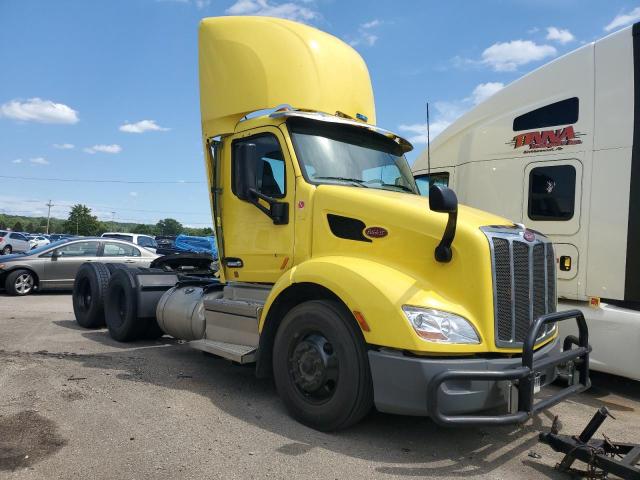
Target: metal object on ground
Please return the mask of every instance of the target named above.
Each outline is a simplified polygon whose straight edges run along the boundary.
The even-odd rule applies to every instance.
[[[550,446],[554,451],[561,452],[566,454],[562,461],[556,466],[558,470],[569,473],[575,473],[588,478],[606,478],[609,473],[613,474],[628,480],[640,480],[640,468],[637,464],[640,460],[640,445],[634,444],[613,442],[603,434],[604,440],[592,440],[593,436],[608,416],[614,418],[603,405],[594,415],[588,424],[579,436],[560,435],[554,427],[549,433],[542,433],[538,436],[540,441]],[[577,471],[571,467],[576,460],[584,461],[588,466],[588,471]]]

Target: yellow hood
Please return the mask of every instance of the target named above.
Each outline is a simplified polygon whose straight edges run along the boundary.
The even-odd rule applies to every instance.
[[[358,113],[367,117],[370,124],[375,125],[375,109],[371,82],[365,62],[356,51],[338,38],[311,27],[287,20],[267,17],[219,17],[202,19],[199,30],[199,65],[201,110],[203,134],[208,137],[231,133],[240,119],[248,113],[287,104],[295,108],[335,114],[338,110],[354,118]]]

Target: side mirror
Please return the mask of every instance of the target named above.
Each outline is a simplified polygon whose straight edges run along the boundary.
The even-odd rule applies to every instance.
[[[429,206],[431,210],[440,213],[448,213],[448,219],[443,236],[434,253],[436,261],[443,263],[447,263],[451,261],[452,257],[452,252],[451,245],[455,237],[457,220],[458,204],[457,197],[454,191],[446,186],[438,185],[431,185],[429,189]]]
[[[289,207],[288,203],[275,202],[270,205],[270,215],[275,225],[281,225],[288,224],[289,215]]]
[[[258,191],[257,186],[257,169],[256,152],[257,148],[255,144],[247,143],[243,143],[235,147],[234,156],[234,186],[236,195],[241,199],[254,204],[257,208],[270,217],[275,225],[280,225],[287,224],[289,219],[288,216],[289,208],[287,203],[280,202],[273,198]],[[260,203],[259,199],[269,204],[269,209]]]
[[[59,251],[54,249],[51,255],[51,259],[54,261],[58,259],[61,255]]]
[[[256,144],[242,143],[235,147],[234,171],[235,187],[236,194],[241,200],[251,201],[255,198],[251,190],[255,191],[257,187],[257,177],[255,156],[256,154]]]
[[[452,213],[457,212],[458,204],[457,196],[453,190],[445,186],[432,184],[429,189],[429,206],[432,211],[443,213]]]

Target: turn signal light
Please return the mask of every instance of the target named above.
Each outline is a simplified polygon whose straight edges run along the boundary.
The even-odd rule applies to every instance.
[[[370,331],[370,328],[364,317],[364,316],[361,312],[357,311],[353,311],[354,316],[363,331],[368,332]]]

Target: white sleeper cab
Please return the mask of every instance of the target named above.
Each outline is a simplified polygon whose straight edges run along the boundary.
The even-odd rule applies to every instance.
[[[577,308],[583,311],[588,323],[593,350],[590,361],[592,369],[640,380],[640,23],[582,47],[540,68],[512,83],[460,118],[437,137],[431,144],[431,177],[428,170],[427,151],[423,152],[412,168],[422,192],[428,192],[429,183],[441,183],[454,188],[462,203],[501,215],[548,235],[555,245],[558,282],[559,310]],[[563,338],[570,325],[562,322]]]

